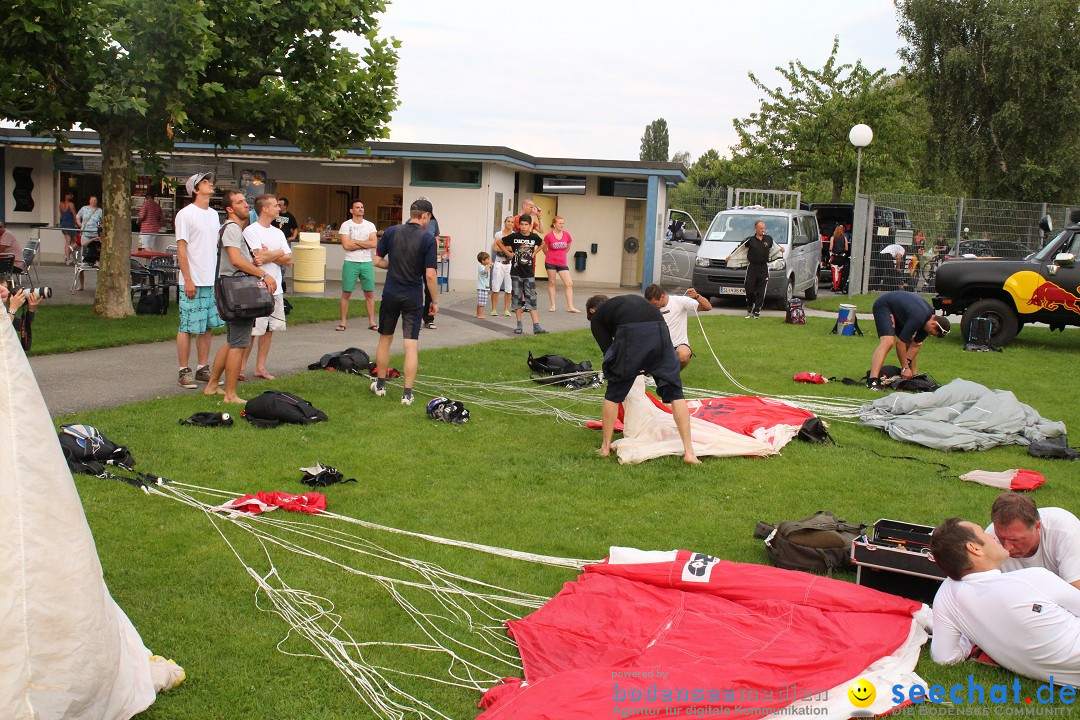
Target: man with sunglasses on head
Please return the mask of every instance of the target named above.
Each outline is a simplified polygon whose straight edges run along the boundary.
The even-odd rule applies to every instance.
[[[890,350],[895,346],[903,380],[917,375],[917,357],[927,336],[945,337],[951,329],[951,324],[947,317],[935,315],[932,307],[920,296],[914,293],[900,290],[886,293],[878,297],[873,304],[873,313],[880,342],[873,354],[867,385],[872,390],[881,390],[881,369]]]

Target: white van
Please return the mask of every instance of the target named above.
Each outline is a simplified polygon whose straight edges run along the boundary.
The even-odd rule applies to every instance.
[[[754,226],[760,220],[766,223],[766,232],[783,251],[776,247],[769,265],[769,277],[765,299],[781,309],[794,294],[811,300],[817,297],[817,274],[822,245],[815,213],[805,210],[769,209],[755,206],[734,208],[719,212],[714,218],[698,247],[692,278],[692,286],[705,297],[743,296],[746,270],[745,240],[754,234]]]

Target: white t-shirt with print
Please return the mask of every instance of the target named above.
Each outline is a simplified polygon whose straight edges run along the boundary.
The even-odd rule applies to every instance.
[[[1067,582],[1072,583],[1080,579],[1080,520],[1072,513],[1064,509],[1055,507],[1039,508],[1040,523],[1041,527],[1039,547],[1030,558],[1009,558],[1000,567],[1004,573],[1028,567],[1044,567]],[[985,531],[997,539],[992,523]]]
[[[687,330],[687,315],[698,307],[698,300],[683,295],[669,296],[667,305],[660,310],[668,327],[673,346],[684,344],[689,346]]]
[[[256,222],[244,229],[243,236],[249,248],[253,251],[265,247],[271,251],[281,250],[286,254],[291,254],[285,235],[280,229],[273,225],[266,227]],[[283,295],[282,282],[282,267],[274,262],[258,266],[276,280],[277,286],[275,295]]]
[[[197,287],[213,287],[217,255],[218,235],[221,222],[216,210],[209,208],[203,209],[194,204],[189,204],[176,213],[174,220],[175,239],[187,241],[187,258],[192,280]],[[186,281],[181,271],[179,280],[182,285]]]
[[[340,227],[339,234],[346,235],[355,242],[368,240],[372,234],[376,233],[376,226],[371,222],[366,220],[356,223],[350,219],[344,222]],[[353,262],[373,262],[374,248],[358,249],[344,252],[344,259]]]

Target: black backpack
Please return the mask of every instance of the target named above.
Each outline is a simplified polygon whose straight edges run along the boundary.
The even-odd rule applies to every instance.
[[[853,540],[863,534],[867,526],[851,524],[827,511],[823,510],[800,520],[783,521],[776,526],[762,521],[757,524],[754,533],[754,538],[763,540],[770,560],[776,567],[797,571],[832,574],[834,570],[851,569],[850,555]]]
[[[282,423],[303,424],[311,424],[328,420],[327,415],[306,400],[288,392],[273,390],[264,392],[246,403],[243,416],[247,421],[258,427],[269,428],[278,426]]]
[[[308,366],[310,370],[324,369],[355,374],[367,375],[373,367],[369,355],[360,348],[350,347],[343,351],[329,353],[321,357],[319,361]]]
[[[600,386],[601,382],[598,374],[593,372],[592,364],[587,359],[577,364],[564,356],[554,354],[550,354],[534,357],[530,351],[528,355],[527,364],[532,373],[542,376],[533,379],[536,383],[544,385],[563,385],[571,389],[583,389]]]
[[[803,299],[798,297],[793,297],[788,300],[786,309],[785,324],[805,324],[805,312]]]
[[[105,464],[127,469],[133,468],[135,461],[128,450],[107,439],[99,430],[90,426],[77,424],[61,426],[58,434],[61,447],[71,471],[99,476],[105,473]]]
[[[167,299],[159,292],[146,291],[141,293],[138,299],[135,310],[137,315],[162,315],[167,313]]]

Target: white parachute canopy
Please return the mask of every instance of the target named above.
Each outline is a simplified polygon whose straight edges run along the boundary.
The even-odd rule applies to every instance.
[[[5,499],[0,504],[0,634],[4,644],[0,656],[0,717],[7,719],[63,719],[126,720],[151,705],[156,697],[150,669],[150,655],[135,628],[107,591],[93,538],[46,406],[28,362],[10,322],[0,320],[0,495]]]

